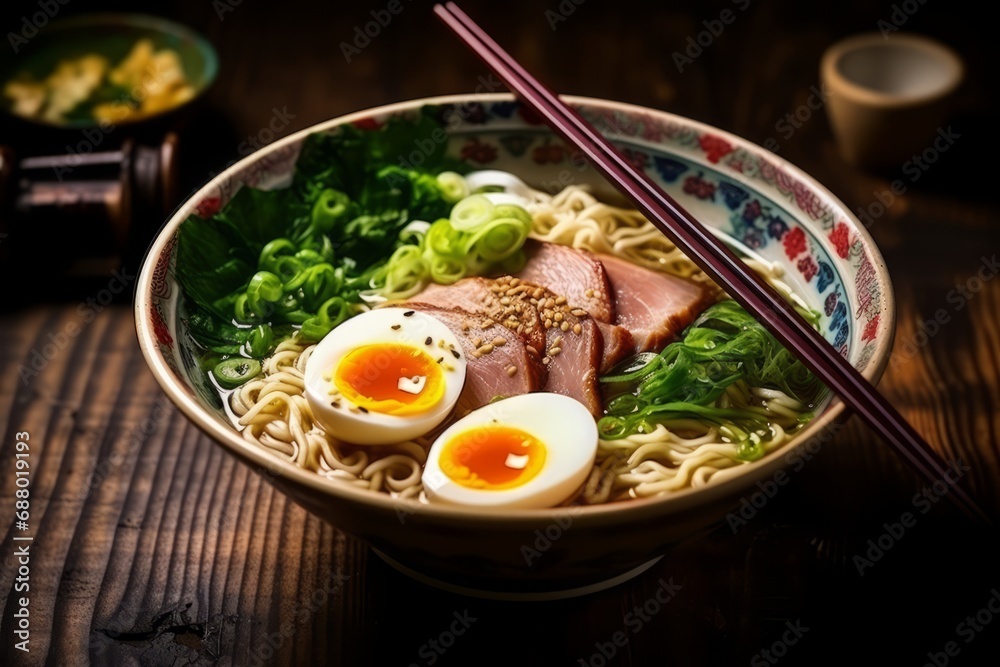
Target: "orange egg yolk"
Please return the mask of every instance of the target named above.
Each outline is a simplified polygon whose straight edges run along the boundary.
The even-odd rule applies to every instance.
[[[546,458],[546,449],[543,443],[524,431],[507,426],[490,425],[473,429],[456,435],[445,445],[440,456],[440,468],[449,478],[464,487],[488,490],[501,490],[520,486],[536,476],[543,466]]]
[[[344,398],[367,411],[398,416],[417,415],[429,411],[442,400],[444,393],[444,379],[441,367],[427,352],[413,346],[399,343],[379,343],[356,348],[343,357],[334,372],[334,385]],[[409,387],[411,391],[404,390],[401,386]]]

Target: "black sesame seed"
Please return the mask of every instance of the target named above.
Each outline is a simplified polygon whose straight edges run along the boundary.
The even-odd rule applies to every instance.
[[[429,345],[431,345],[433,341],[431,337],[429,335],[425,340],[425,345],[431,346]]]
[[[440,364],[444,359],[444,357],[439,357],[436,362],[436,363]]]
[[[362,406],[358,406],[358,408],[361,412],[366,414],[370,411],[366,408]]]
[[[453,349],[449,350],[454,357],[454,358],[459,359],[461,358],[460,354],[457,350]]]
[[[412,316],[415,312],[416,311],[410,310],[403,313],[403,316],[408,317]]]
[[[398,330],[402,327],[401,326],[400,324],[395,324],[391,326],[392,331],[393,330]]]

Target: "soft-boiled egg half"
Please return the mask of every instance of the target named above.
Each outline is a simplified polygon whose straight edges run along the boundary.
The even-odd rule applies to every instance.
[[[592,469],[597,451],[598,433],[594,418],[582,403],[563,395],[552,393],[530,393],[497,401],[473,411],[446,429],[432,445],[422,477],[425,493],[430,502],[501,508],[543,508],[555,506],[570,498],[584,482]]]
[[[305,374],[305,393],[315,418],[335,438],[355,444],[378,445],[397,443],[423,435],[442,422],[453,408],[464,386],[467,362],[457,338],[440,320],[418,311],[402,308],[383,308],[362,313],[336,327],[318,343],[307,362]]]

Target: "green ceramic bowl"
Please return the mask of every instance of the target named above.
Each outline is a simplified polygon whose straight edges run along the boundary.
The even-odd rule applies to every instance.
[[[38,33],[19,48],[17,55],[0,65],[0,79],[4,84],[25,72],[37,81],[49,76],[61,61],[89,54],[96,54],[106,57],[113,67],[122,61],[140,38],[151,40],[156,50],[168,48],[178,52],[187,82],[194,88],[194,95],[182,103],[138,117],[116,121],[116,125],[140,125],[179,111],[198,100],[217,75],[218,59],[213,46],[203,37],[187,27],[165,19],[148,15],[100,13],[83,15],[56,21],[39,29]],[[65,122],[54,122],[32,117],[16,116],[11,112],[11,99],[0,95],[0,108],[9,116],[30,124],[63,129],[84,129],[98,126],[99,122],[91,113],[91,104],[84,102],[66,114]],[[112,100],[128,93],[124,90],[106,90],[104,95]]]

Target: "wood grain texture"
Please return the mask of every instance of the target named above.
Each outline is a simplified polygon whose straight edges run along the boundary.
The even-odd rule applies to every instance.
[[[676,547],[640,578],[583,599],[525,605],[464,598],[422,586],[393,571],[360,542],[302,510],[192,427],[166,400],[138,351],[128,304],[111,305],[86,323],[75,299],[62,303],[39,289],[33,306],[0,314],[0,663],[34,665],[431,665],[584,665],[611,664],[744,665],[780,640],[790,622],[810,628],[781,664],[921,664],[956,636],[955,623],[982,608],[999,581],[997,533],[965,524],[942,502],[923,515],[912,500],[924,485],[854,418],[775,497],[743,518]],[[870,174],[841,161],[821,110],[786,137],[776,123],[805,103],[817,83],[819,55],[828,43],[849,33],[870,29],[892,9],[854,0],[817,8],[785,0],[755,1],[681,72],[672,54],[734,2],[651,4],[587,0],[553,31],[544,13],[560,4],[520,1],[507,4],[461,3],[526,65],[559,91],[606,97],[676,111],[763,143],[775,138],[781,156],[804,168],[852,207],[867,208],[894,179],[907,178],[899,168]],[[986,26],[969,25],[958,5],[925,5],[906,24],[956,45],[970,65],[955,126],[964,136],[869,228],[888,262],[898,301],[895,355],[879,387],[944,457],[969,463],[971,487],[995,514],[1000,507],[1000,283],[992,277],[960,305],[948,296],[1000,251],[1000,225],[990,174],[963,167],[985,155],[996,94],[985,68],[996,48]],[[281,135],[348,111],[413,97],[474,90],[485,72],[443,33],[422,3],[413,2],[348,64],[337,47],[386,3],[242,2],[220,19],[211,2],[153,2],[149,9],[188,23],[214,40],[223,62],[204,117],[188,138],[187,188],[193,188],[240,154],[242,142],[268,125],[277,108],[293,115]],[[31,653],[14,649],[16,593],[13,444],[18,431],[31,433]],[[961,648],[963,665],[997,652],[1000,624],[994,623]],[[858,562],[906,511],[917,523],[868,566]],[[476,620],[442,653],[435,650],[457,616]],[[941,309],[950,319],[923,343],[919,331]],[[18,368],[33,361],[35,351],[47,358],[38,374],[23,382]],[[668,604],[654,604],[657,591],[670,582],[681,587]]]

